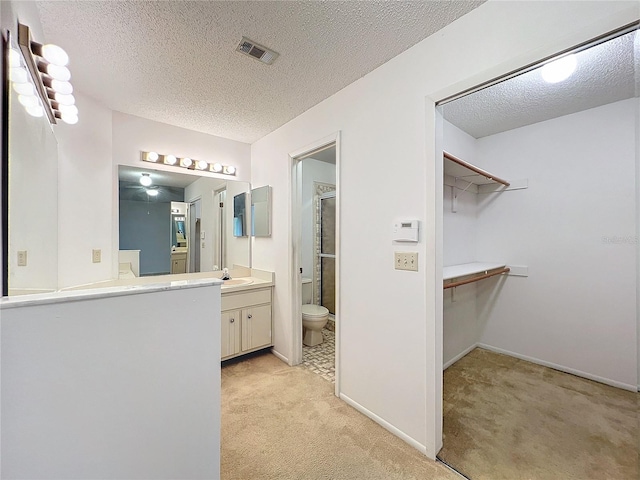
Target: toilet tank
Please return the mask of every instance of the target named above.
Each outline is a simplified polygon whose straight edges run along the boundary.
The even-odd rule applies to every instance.
[[[313,284],[312,279],[306,278],[302,278],[302,304],[309,304],[313,303]]]

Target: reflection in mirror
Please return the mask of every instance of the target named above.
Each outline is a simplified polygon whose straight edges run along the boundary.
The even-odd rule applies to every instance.
[[[252,233],[253,236],[271,236],[271,186],[264,186],[251,190],[251,201]]]
[[[247,236],[246,201],[246,193],[242,193],[234,196],[233,207],[234,216],[233,231],[233,235],[236,237],[242,237]]]
[[[58,218],[57,175],[58,146],[51,126],[45,116],[37,117],[30,116],[19,102],[17,93],[9,87],[9,82],[5,79],[3,86],[8,97],[8,120],[9,130],[8,153],[9,157],[8,192],[9,190],[8,294],[13,295],[51,291],[57,289],[58,264],[57,256],[58,246]]]
[[[234,238],[233,233],[233,203],[226,204],[228,194],[232,198],[249,190],[249,184],[245,182],[125,166],[119,166],[119,240],[121,276],[130,275],[128,262],[138,263],[140,276],[220,270],[226,267],[243,266],[250,267],[250,247],[248,238]],[[143,173],[148,174],[152,182],[147,188],[139,183]]]

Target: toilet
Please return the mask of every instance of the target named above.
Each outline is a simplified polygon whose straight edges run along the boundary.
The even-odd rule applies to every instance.
[[[303,344],[307,346],[313,346],[321,344],[323,341],[322,330],[327,323],[329,315],[328,308],[312,304],[312,280],[304,278],[302,282],[302,298],[303,302],[302,309]]]

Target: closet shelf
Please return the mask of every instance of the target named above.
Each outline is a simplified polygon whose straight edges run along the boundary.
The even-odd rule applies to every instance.
[[[443,268],[443,281],[445,282],[464,277],[472,277],[459,281],[455,281],[448,283],[444,283],[443,288],[447,289],[471,283],[497,275],[507,273],[511,270],[505,265],[507,264],[476,262],[451,266]]]
[[[476,185],[501,184],[506,187],[510,186],[510,183],[490,173],[452,155],[445,151],[443,152],[444,160],[444,174],[452,177],[459,178]]]

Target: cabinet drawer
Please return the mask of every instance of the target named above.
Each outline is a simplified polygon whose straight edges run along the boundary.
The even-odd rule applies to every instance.
[[[271,302],[271,287],[268,288],[246,292],[223,294],[221,298],[221,307],[222,311],[242,308],[253,305],[265,304]]]

